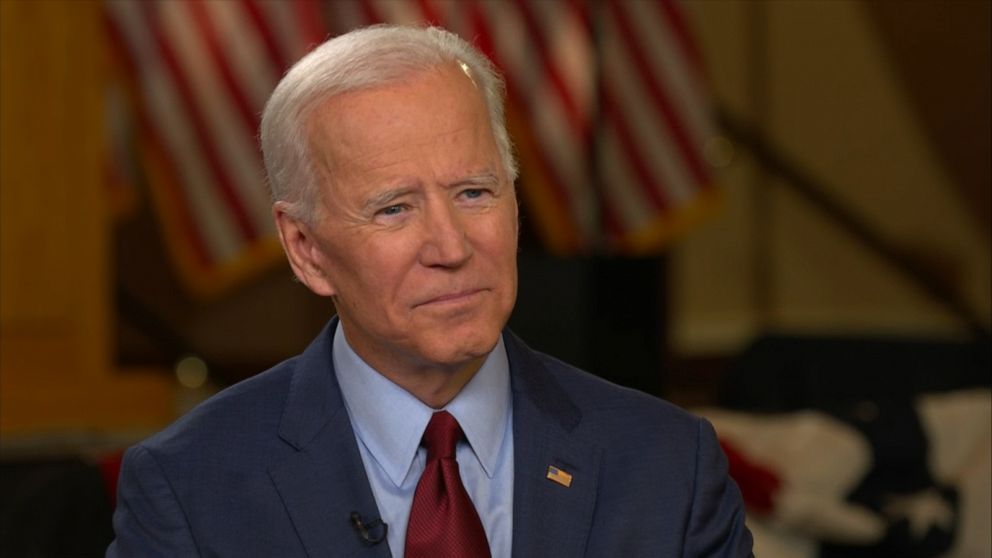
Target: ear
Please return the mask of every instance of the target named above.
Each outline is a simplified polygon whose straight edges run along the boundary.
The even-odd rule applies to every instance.
[[[318,296],[334,296],[336,292],[326,271],[328,266],[327,259],[313,234],[310,226],[290,213],[288,204],[281,201],[273,204],[273,215],[280,240],[291,267],[296,277]]]

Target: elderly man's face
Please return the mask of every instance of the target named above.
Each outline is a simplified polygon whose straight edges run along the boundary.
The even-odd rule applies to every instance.
[[[453,64],[411,76],[399,84],[333,97],[317,108],[310,132],[322,186],[317,222],[311,231],[315,281],[307,283],[320,294],[333,295],[348,341],[365,360],[384,373],[395,374],[426,367],[466,367],[491,351],[512,309],[516,294],[517,208],[513,186],[506,177],[480,92],[461,69]]]

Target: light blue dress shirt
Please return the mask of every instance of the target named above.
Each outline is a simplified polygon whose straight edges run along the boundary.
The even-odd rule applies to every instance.
[[[361,359],[348,344],[342,325],[334,333],[333,364],[381,518],[388,525],[387,542],[394,558],[403,558],[408,520],[415,490],[426,463],[426,449],[419,447],[422,435],[434,410],[377,372]],[[508,361],[502,337],[473,378],[445,408],[457,419],[468,441],[457,444],[456,455],[463,483],[481,518],[494,558],[510,557],[512,544],[513,459],[512,407]]]

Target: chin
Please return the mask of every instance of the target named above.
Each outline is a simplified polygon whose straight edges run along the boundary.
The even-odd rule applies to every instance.
[[[501,332],[501,328],[487,328],[483,330],[477,330],[465,333],[459,332],[448,332],[444,335],[440,336],[431,343],[424,355],[432,355],[435,362],[449,366],[459,366],[469,361],[485,356],[496,346]]]

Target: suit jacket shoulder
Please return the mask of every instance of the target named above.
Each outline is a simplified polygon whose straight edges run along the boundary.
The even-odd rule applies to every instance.
[[[514,499],[514,556],[749,556],[752,538],[744,525],[744,511],[739,491],[727,474],[726,461],[709,423],[661,399],[612,384],[531,349],[511,336],[507,336],[514,396],[515,487]],[[549,471],[549,466],[566,473],[567,478]]]
[[[299,357],[294,357],[268,370],[222,390],[178,419],[162,431],[139,444],[159,459],[166,461],[182,456],[182,463],[175,463],[177,467],[193,468],[199,463],[189,459],[190,454],[209,459],[211,454],[229,451],[233,445],[252,452],[260,439],[276,440],[283,407],[273,403],[286,401]],[[239,464],[246,464],[254,459],[250,453]]]
[[[323,556],[332,548],[336,555],[384,556],[385,545],[370,552],[354,531],[349,518],[353,510],[369,518],[378,514],[334,373],[331,356],[333,321],[303,353],[217,394],[161,432],[127,451],[122,469],[117,508],[114,519],[116,538],[107,556]]]

